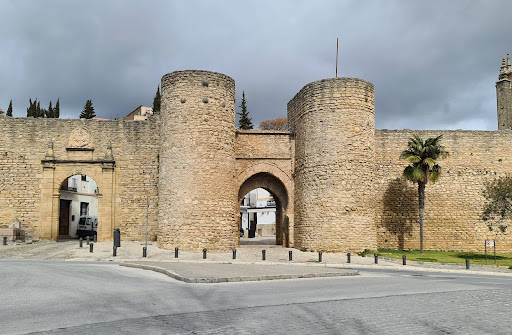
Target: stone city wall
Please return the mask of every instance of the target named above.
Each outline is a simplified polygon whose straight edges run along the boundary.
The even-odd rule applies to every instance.
[[[42,222],[58,219],[58,210],[55,205],[58,201],[60,183],[73,174],[85,174],[93,177],[98,185],[102,203],[112,207],[109,211],[112,216],[113,227],[122,229],[122,239],[141,240],[145,237],[146,213],[146,196],[150,196],[149,232],[152,239],[156,237],[158,163],[159,142],[157,117],[146,122],[124,121],[110,121],[67,119],[42,119],[2,117],[0,123],[0,227],[8,227],[17,219],[28,238],[56,238],[55,232],[46,234],[42,226]],[[83,128],[91,135],[92,145],[87,145],[95,150],[68,150],[71,131]],[[108,144],[112,142],[112,153],[115,164],[112,177],[113,191],[105,195],[107,181],[102,179],[100,161],[104,161],[109,153]],[[42,196],[42,190],[48,190],[49,199]],[[49,143],[53,143],[53,150],[49,149]],[[43,172],[43,159],[46,167]]]
[[[429,183],[426,187],[426,198],[424,228],[424,248],[432,250],[458,250],[465,251],[474,250],[483,251],[485,239],[496,239],[497,252],[512,252],[512,225],[503,233],[490,232],[487,225],[481,218],[484,201],[482,193],[486,183],[498,177],[512,174],[512,157],[511,153],[512,131],[450,131],[376,130],[375,150],[376,156],[376,172],[369,177],[375,182],[376,202],[376,219],[378,246],[382,248],[405,249],[419,249],[419,234],[417,185],[407,181],[402,176],[402,172],[407,163],[399,158],[401,151],[407,148],[408,139],[416,132],[422,139],[443,135],[441,142],[450,153],[449,157],[439,162],[443,169],[439,180],[436,184]]]

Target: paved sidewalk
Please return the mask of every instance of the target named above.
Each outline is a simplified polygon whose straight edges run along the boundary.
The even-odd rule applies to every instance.
[[[355,270],[329,266],[316,267],[299,265],[295,266],[284,264],[244,264],[222,263],[211,263],[207,265],[203,263],[175,262],[158,262],[144,261],[142,262],[129,262],[119,264],[122,266],[132,267],[156,271],[167,275],[179,280],[190,283],[212,283],[269,280],[303,278],[326,277],[353,276],[358,274],[359,272]]]
[[[347,264],[347,253],[324,253],[320,264],[318,253],[301,251],[294,249],[270,245],[269,238],[260,238],[261,245],[242,245],[237,250],[237,257],[233,261],[232,252],[215,253],[207,251],[207,258],[203,259],[201,252],[193,252],[179,251],[179,257],[175,259],[174,250],[166,250],[158,248],[155,241],[148,244],[147,257],[142,257],[144,243],[122,241],[116,257],[113,256],[113,242],[98,242],[93,244],[93,253],[86,243],[80,249],[78,240],[70,240],[59,242],[35,242],[31,244],[10,242],[7,246],[0,245],[0,259],[62,260],[71,261],[107,261],[118,262],[122,265],[158,271],[185,282],[201,282],[210,283],[236,281],[337,276],[357,275],[357,269],[371,268],[436,271],[467,273],[480,273],[502,275],[512,275],[512,270],[493,266],[471,265],[469,270],[465,270],[465,264],[445,264],[407,261],[407,266],[402,265],[402,260],[379,257],[378,264],[375,264],[373,254],[366,257],[351,255],[351,264]],[[262,250],[266,251],[266,260],[262,260]],[[293,260],[289,261],[289,251],[291,251]],[[251,243],[259,242],[255,239]]]

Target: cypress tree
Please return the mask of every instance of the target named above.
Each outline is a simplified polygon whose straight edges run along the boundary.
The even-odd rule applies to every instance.
[[[54,118],[54,113],[51,100],[50,99],[49,107],[45,114],[46,114],[47,119],[48,118]]]
[[[59,118],[60,116],[60,101],[59,103],[60,98],[59,97],[56,103],[55,108],[53,110],[54,118]]]
[[[33,103],[30,97],[29,99],[29,107],[27,109],[27,117],[35,117],[34,112],[35,114],[35,100]],[[36,100],[37,102],[37,99]]]
[[[94,107],[92,105],[92,100],[88,99],[86,103],[83,110],[80,115],[80,118],[91,119],[95,117],[96,115],[94,111]]]
[[[153,113],[158,113],[160,112],[161,104],[161,96],[159,88],[159,85],[158,85],[156,94],[155,95],[153,103]]]
[[[246,130],[253,129],[253,125],[251,121],[251,118],[248,117],[248,113],[246,105],[245,94],[243,90],[243,95],[240,107],[242,112],[238,113],[240,115],[239,124],[239,128],[243,130]]]
[[[41,109],[40,105],[40,101],[37,102],[36,112],[36,116],[37,118],[42,117],[44,117],[45,113],[45,110],[43,109]]]
[[[7,116],[12,116],[10,117],[14,116],[12,114],[12,100],[11,98],[10,102],[6,115]]]

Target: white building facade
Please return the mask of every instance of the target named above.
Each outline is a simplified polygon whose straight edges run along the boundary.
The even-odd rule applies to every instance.
[[[91,178],[85,175],[73,175],[66,180],[61,186],[60,197],[59,230],[59,237],[77,237],[76,232],[80,216],[98,216],[98,200],[99,190],[95,181]]]
[[[258,188],[251,191],[245,196],[240,207],[241,223],[242,229],[248,233],[244,236],[253,237],[260,234],[265,235],[276,235],[276,207],[275,200],[269,192],[262,188]]]

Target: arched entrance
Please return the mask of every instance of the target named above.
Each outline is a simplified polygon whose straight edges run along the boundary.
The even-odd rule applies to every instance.
[[[97,222],[98,212],[98,198],[100,191],[95,180],[88,176],[83,174],[76,174],[67,178],[61,183],[60,190],[59,223],[58,234],[59,238],[73,238],[81,236],[86,232],[88,237],[95,235],[98,227],[93,224]],[[81,227],[87,223],[88,227]]]
[[[289,194],[283,182],[278,178],[272,174],[267,172],[261,172],[253,175],[246,179],[239,188],[237,200],[237,208],[238,226],[241,226],[240,210],[241,203],[245,197],[250,191],[261,188],[269,192],[272,196],[275,202],[275,213],[276,223],[275,227],[276,233],[276,245],[290,246],[290,222],[288,214],[289,206]]]
[[[111,240],[114,227],[114,166],[115,162],[111,160],[85,160],[81,161],[48,159],[42,161],[43,169],[41,184],[41,197],[40,226],[35,226],[37,237],[43,239],[57,240],[62,231],[60,229],[60,211],[61,189],[63,184],[70,176],[79,175],[84,175],[89,177],[94,180],[98,189],[97,200],[98,216],[98,227],[97,236],[99,241]]]

